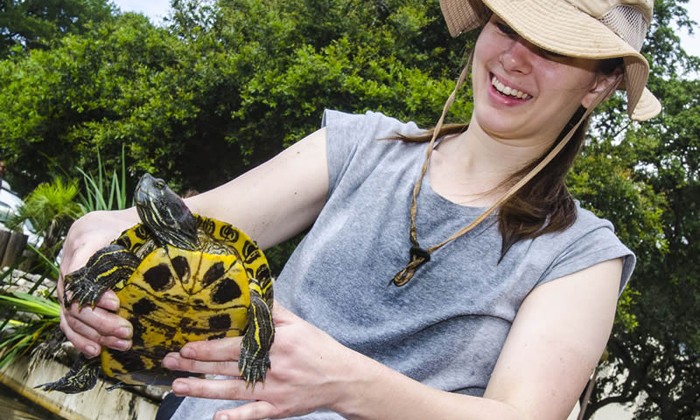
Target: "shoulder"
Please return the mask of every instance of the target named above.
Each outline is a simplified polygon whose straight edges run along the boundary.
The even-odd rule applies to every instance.
[[[609,260],[621,258],[623,262],[623,270],[620,285],[620,292],[629,280],[635,265],[636,260],[634,254],[617,236],[613,225],[609,220],[599,217],[592,212],[581,207],[577,201],[576,205],[577,217],[573,225],[563,231],[545,235],[533,241],[534,249],[545,250],[550,250],[550,265],[538,284],[542,284],[571,274]]]
[[[376,141],[381,140],[396,139],[398,135],[414,135],[424,131],[413,122],[404,122],[377,112],[367,112],[363,114],[352,114],[331,110],[325,110],[323,117],[322,125],[327,131],[327,142],[329,147],[341,151],[348,151],[365,147],[387,147],[392,144],[402,142]]]
[[[404,122],[377,112],[367,112],[363,114],[351,114],[327,109],[324,113],[322,126],[326,128],[326,147],[331,189],[348,174],[352,174],[359,179],[364,179],[369,171],[373,171],[384,163],[388,163],[395,170],[400,170],[411,165],[424,148],[422,144],[408,143],[396,140],[400,135],[409,136],[424,132],[414,122]]]
[[[346,113],[341,111],[333,110],[325,110],[323,115],[322,126],[326,127],[333,135],[341,135],[347,133],[355,134],[359,131],[364,131],[373,134],[384,134],[388,137],[397,133],[406,134],[416,134],[424,131],[413,122],[404,122],[379,112],[370,111],[359,114]]]

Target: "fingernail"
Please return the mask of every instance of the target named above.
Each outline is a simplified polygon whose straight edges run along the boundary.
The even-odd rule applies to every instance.
[[[174,382],[172,386],[172,390],[177,394],[185,394],[189,392],[189,386],[180,382]]]
[[[192,349],[188,347],[184,347],[180,350],[180,354],[184,357],[189,358],[195,358],[196,356],[196,352]]]
[[[117,300],[108,298],[106,299],[106,303],[108,307],[107,309],[109,309],[115,311],[119,309],[119,303]]]
[[[95,346],[89,345],[86,347],[86,351],[89,356],[94,356],[98,355],[99,351],[98,350]]]
[[[130,349],[131,345],[130,341],[126,340],[116,340],[113,345],[116,349],[124,351]]]
[[[177,361],[178,360],[173,357],[167,356],[163,359],[162,364],[165,368],[172,369],[177,369],[178,365]]]
[[[132,335],[132,328],[129,324],[129,326],[123,326],[118,329],[116,333],[116,336],[126,339],[130,339]]]

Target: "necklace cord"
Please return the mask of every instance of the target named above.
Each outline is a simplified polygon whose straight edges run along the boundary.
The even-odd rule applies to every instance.
[[[566,145],[581,125],[599,104],[609,96],[622,81],[622,75],[617,75],[615,81],[597,95],[590,107],[586,109],[582,116],[555,147],[526,175],[517,182],[494,203],[474,220],[466,226],[441,242],[426,249],[421,247],[418,240],[416,221],[417,217],[417,200],[422,186],[422,182],[427,172],[434,145],[444,122],[447,113],[455,99],[460,86],[465,82],[471,66],[473,52],[469,57],[457,81],[454,89],[445,104],[440,118],[434,130],[426,152],[424,161],[422,165],[420,175],[414,186],[410,210],[410,240],[412,245],[409,254],[409,263],[393,277],[392,281],[396,286],[401,287],[410,281],[418,268],[429,261],[431,254],[449,243],[471,231],[488,217],[547,166],[559,153]]]

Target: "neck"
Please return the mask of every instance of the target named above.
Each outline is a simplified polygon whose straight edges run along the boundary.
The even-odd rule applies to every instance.
[[[430,164],[431,184],[437,193],[449,200],[459,204],[473,206],[490,206],[509,188],[502,183],[511,175],[544,153],[550,144],[543,141],[531,140],[512,140],[495,138],[481,129],[477,122],[473,119],[467,130],[462,134],[445,138],[434,152]]]

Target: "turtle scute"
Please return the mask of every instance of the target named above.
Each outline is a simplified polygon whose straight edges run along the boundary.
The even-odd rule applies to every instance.
[[[99,358],[89,360],[81,355],[67,374],[59,380],[38,386],[44,389],[73,393],[82,392],[93,388],[99,372],[117,381],[117,385],[166,385],[185,373],[170,371],[159,366],[167,352],[178,351],[187,342],[243,335],[239,365],[242,379],[250,386],[263,381],[270,366],[269,351],[274,338],[274,326],[271,313],[273,298],[271,272],[264,254],[247,234],[226,222],[191,213],[183,201],[161,180],[145,174],[138,183],[133,199],[142,222],[125,231],[109,245],[95,253],[82,268],[65,277],[65,305],[94,306],[105,291],[114,290],[121,301],[118,314],[131,322],[133,327],[132,349],[123,352],[104,348]]]

